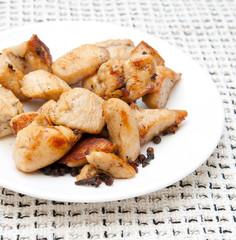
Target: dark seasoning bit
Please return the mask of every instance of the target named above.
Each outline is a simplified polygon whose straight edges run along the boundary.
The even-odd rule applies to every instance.
[[[105,174],[101,173],[102,174],[97,174],[92,177],[87,179],[83,179],[75,182],[76,185],[83,186],[92,186],[99,187],[102,183],[103,182],[108,186],[114,185],[113,184],[114,179],[111,177]]]

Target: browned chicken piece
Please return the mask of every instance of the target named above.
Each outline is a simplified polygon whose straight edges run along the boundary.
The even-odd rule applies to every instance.
[[[94,85],[97,81],[98,75],[97,71],[94,75],[88,77],[82,81],[82,88],[85,88],[93,92],[94,92]]]
[[[53,73],[65,81],[70,85],[75,84],[82,80],[83,80],[89,76],[93,75],[97,71],[101,64],[102,64],[108,60],[110,56],[108,51],[105,48],[90,44],[86,44],[72,50],[67,53],[63,56],[57,59],[52,65],[52,69]]]
[[[66,127],[62,126],[43,126],[32,123],[17,133],[13,154],[13,158],[18,169],[24,172],[33,172],[39,169],[49,165],[55,162],[68,152],[73,146],[76,142],[81,136],[82,133],[76,134],[70,129]]]
[[[10,47],[2,50],[2,52],[6,54],[9,58],[11,62],[15,64],[20,70],[26,74],[32,71],[42,69],[50,72],[50,68],[52,63],[52,59],[49,48],[39,39],[37,35],[32,35],[31,39],[16,46]]]
[[[155,60],[157,66],[164,66],[164,60],[155,49],[148,45],[146,42],[142,41],[134,48],[134,49],[131,54],[131,58],[138,55],[138,56],[142,55],[146,55],[147,54],[153,56]]]
[[[106,62],[106,63],[102,64],[98,71],[98,75],[97,80],[94,80],[93,84],[94,92],[105,99],[114,98],[122,98],[122,96],[127,96],[128,92],[125,87],[126,82],[124,76],[124,61],[122,60],[111,59]]]
[[[34,119],[38,116],[39,113],[35,112],[24,112],[26,113],[22,113],[18,115],[17,115],[11,119],[10,124],[11,127],[15,136],[16,136],[19,131],[26,127],[30,124],[31,124]]]
[[[97,46],[104,47],[109,51],[111,60],[112,59],[125,60],[127,60],[130,56],[130,55],[134,48],[134,44],[132,40],[128,39],[110,39],[105,41],[96,43]]]
[[[55,75],[48,72],[44,70],[37,70],[29,73],[24,76],[21,83],[22,87],[21,89],[24,95],[30,98],[35,98],[39,99],[50,100],[52,99],[57,101],[62,93],[71,89],[71,87],[65,82],[61,79],[59,78]]]
[[[127,179],[125,178],[130,178],[136,175],[136,172],[134,168],[129,164],[114,154],[113,153],[109,153],[96,151],[92,151],[89,155],[86,155],[87,161],[92,165],[99,170],[101,170],[116,178]]]
[[[140,141],[141,145],[143,145],[154,139],[152,138],[166,131],[176,131],[179,126],[183,120],[187,117],[187,111],[183,110],[179,110],[159,109],[143,109],[138,107],[133,104],[130,105],[132,109],[138,126],[139,132]]]
[[[140,55],[139,57],[133,58],[126,61],[122,60],[114,60],[116,59],[109,60],[100,67],[98,71],[98,78],[96,82],[95,80],[93,85],[94,89],[94,92],[105,99],[114,98],[119,98],[129,103],[134,101],[141,97],[147,93],[154,91],[156,84],[155,78],[153,78],[153,74],[155,74],[156,66],[154,58],[150,55]]]
[[[122,98],[124,100],[128,102],[132,102],[138,99],[144,95],[148,93],[153,92],[156,87],[156,82],[154,76],[156,75],[154,75],[156,71],[156,66],[154,58],[150,55],[146,54],[148,55],[141,55],[138,57],[133,57],[126,61],[124,65],[124,74],[126,81],[126,88],[130,94],[126,97]]]
[[[80,174],[76,176],[77,181],[89,179],[100,173],[101,171],[100,172],[97,168],[90,164],[86,164],[81,170]],[[87,163],[87,160],[86,161]]]
[[[105,124],[104,118],[102,115],[102,105],[104,100],[94,93],[86,89],[82,88],[74,88],[62,94],[60,98],[54,107],[52,113],[51,111],[50,117],[53,123],[57,125],[61,125],[66,126],[72,129],[77,129],[87,133],[96,134],[100,133]]]
[[[158,66],[156,72],[156,80],[158,84],[157,87],[154,92],[147,94],[142,97],[143,101],[147,106],[149,108],[163,108],[165,107],[169,97],[169,95],[171,91],[174,86],[181,78],[181,73],[176,73],[172,70],[169,68],[162,66]]]
[[[59,163],[64,164],[65,164],[70,167],[79,167],[84,165],[88,163],[86,159],[86,155],[93,151],[99,150],[100,151],[109,152],[111,153],[116,151],[118,146],[112,143],[108,140],[103,138],[92,137],[88,137],[79,141],[68,153],[59,160]]]
[[[57,103],[53,100],[50,100],[46,102],[37,110],[38,113],[42,113],[46,115],[46,116],[50,116],[50,114],[53,110],[53,109],[56,104]]]
[[[130,160],[135,161],[139,154],[140,154],[140,150],[139,133],[136,121],[133,112],[127,103],[119,99],[111,98],[103,104],[103,109],[104,115],[111,141],[118,145],[119,156],[126,161]]]
[[[29,99],[29,98],[24,95],[21,90],[21,82],[24,75],[24,73],[11,62],[8,57],[4,54],[0,54],[0,84],[4,87],[12,91],[17,98],[22,101],[30,100]]]
[[[10,124],[11,119],[15,116],[23,112],[23,106],[20,102],[18,98],[16,98],[14,94],[9,90],[3,87],[0,87],[0,137],[2,137],[8,135],[12,133],[12,130]]]

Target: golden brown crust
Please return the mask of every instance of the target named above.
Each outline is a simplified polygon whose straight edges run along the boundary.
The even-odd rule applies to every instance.
[[[10,123],[11,126],[14,134],[16,136],[18,132],[29,125],[35,118],[38,114],[39,113],[33,112],[25,112],[27,113],[23,113],[13,118],[12,119]]]
[[[117,149],[117,145],[116,145],[112,143],[108,140],[103,138],[92,137],[88,137],[80,141],[71,149],[69,153],[62,158],[59,162],[63,164],[65,164],[70,167],[76,167],[85,165],[87,163],[86,156],[86,155],[95,150],[100,151],[109,152],[107,153],[115,152]]]

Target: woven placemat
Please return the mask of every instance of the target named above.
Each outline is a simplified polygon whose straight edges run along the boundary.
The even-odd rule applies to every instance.
[[[106,239],[220,239],[236,239],[236,183],[235,179],[236,169],[235,151],[236,147],[236,89],[236,50],[236,2],[231,0],[207,1],[194,1],[168,0],[154,1],[140,0],[96,1],[86,0],[80,1],[68,0],[0,0],[0,30],[8,29],[12,27],[39,22],[63,20],[109,22],[124,26],[133,27],[157,36],[175,45],[192,56],[193,59],[209,72],[219,91],[223,100],[225,113],[225,126],[223,135],[216,149],[205,163],[186,178],[162,190],[143,196],[126,200],[104,203],[69,203],[49,201],[33,198],[0,187],[0,240],[13,239]]]

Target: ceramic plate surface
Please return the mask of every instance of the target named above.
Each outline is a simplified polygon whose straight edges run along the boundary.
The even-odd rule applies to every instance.
[[[144,168],[139,167],[139,172],[134,178],[125,180],[115,180],[113,186],[109,187],[103,184],[99,188],[75,186],[75,178],[70,176],[56,177],[46,176],[40,172],[30,174],[26,174],[17,170],[13,160],[12,155],[14,144],[14,137],[12,136],[0,139],[0,150],[1,154],[0,163],[0,185],[9,189],[28,195],[45,199],[62,201],[79,202],[98,202],[124,199],[149,193],[163,188],[180,180],[198,168],[211,154],[214,150],[221,136],[224,124],[224,118],[222,102],[219,94],[213,82],[207,73],[201,68],[188,56],[166,42],[148,34],[131,29],[103,23],[85,22],[56,22],[52,23],[44,23],[27,26],[5,31],[0,33],[0,49],[18,44],[29,39],[32,34],[37,34],[40,39],[49,47],[54,61],[68,51],[82,44],[89,43],[93,43],[109,39],[116,39],[131,38],[137,45],[142,39],[156,49],[165,60],[166,66],[171,68],[177,72],[182,72],[182,79],[174,88],[171,93],[167,106],[169,109],[182,109],[188,111],[188,116],[179,129],[175,134],[162,137],[162,142],[158,145],[152,143],[148,144],[141,149],[144,154],[148,146],[155,147],[155,158],[150,165]],[[42,103],[42,101],[31,101],[25,105],[25,111],[36,110]]]

